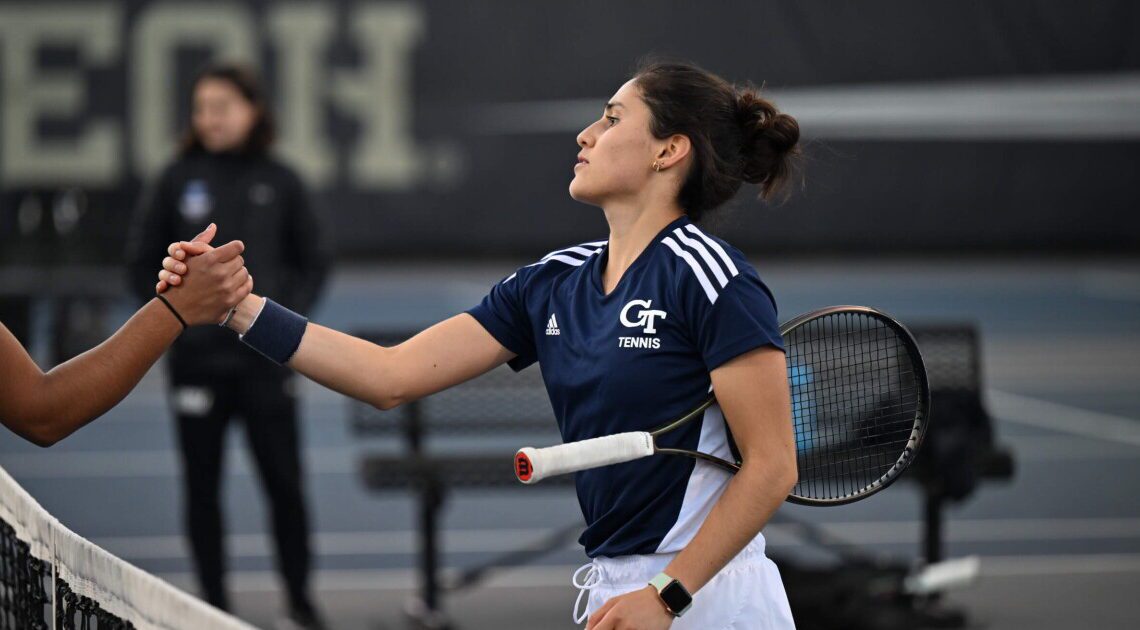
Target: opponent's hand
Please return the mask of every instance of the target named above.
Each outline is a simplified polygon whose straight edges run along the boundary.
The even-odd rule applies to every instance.
[[[220,323],[231,310],[253,291],[253,280],[244,266],[244,260],[240,254],[245,250],[242,241],[233,241],[220,247],[190,258],[186,262],[186,277],[166,293],[166,298],[189,325]]]
[[[645,588],[610,599],[591,615],[586,626],[587,630],[664,630],[670,627],[674,618],[664,606],[655,588],[647,585]]]
[[[156,293],[162,294],[171,286],[175,286],[180,283],[187,270],[186,266],[183,262],[188,256],[199,255],[213,249],[209,244],[217,233],[217,224],[211,223],[207,228],[196,236],[189,242],[176,242],[168,245],[168,256],[162,261],[163,269],[170,273],[158,272],[159,281],[156,285]]]

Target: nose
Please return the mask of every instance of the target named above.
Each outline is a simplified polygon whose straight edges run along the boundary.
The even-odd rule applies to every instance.
[[[591,132],[593,125],[585,127],[578,135],[577,140],[578,145],[584,148],[587,148],[593,145],[594,140]]]

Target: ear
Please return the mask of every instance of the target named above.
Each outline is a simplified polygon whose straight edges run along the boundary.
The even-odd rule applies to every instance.
[[[681,134],[675,134],[664,140],[656,156],[656,160],[661,164],[662,169],[667,169],[678,165],[690,155],[692,149],[691,142],[688,136]]]

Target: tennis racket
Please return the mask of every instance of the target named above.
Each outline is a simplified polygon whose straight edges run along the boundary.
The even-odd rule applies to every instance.
[[[787,501],[809,505],[839,505],[862,499],[884,489],[896,480],[914,459],[929,422],[929,389],[925,368],[912,334],[899,322],[874,308],[855,306],[835,306],[799,315],[780,328],[785,344],[797,455],[798,481]],[[516,452],[515,471],[519,480],[530,485],[551,476],[635,460],[656,454],[681,455],[707,462],[734,473],[740,469],[741,461],[728,461],[702,452],[657,446],[655,439],[700,417],[716,401],[713,393],[690,413],[650,431],[627,432],[544,448],[525,447]]]

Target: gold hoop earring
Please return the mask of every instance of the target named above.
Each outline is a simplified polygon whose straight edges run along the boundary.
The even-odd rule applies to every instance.
[[[661,166],[658,161],[654,161],[652,167],[655,172],[660,172],[661,168]]]

